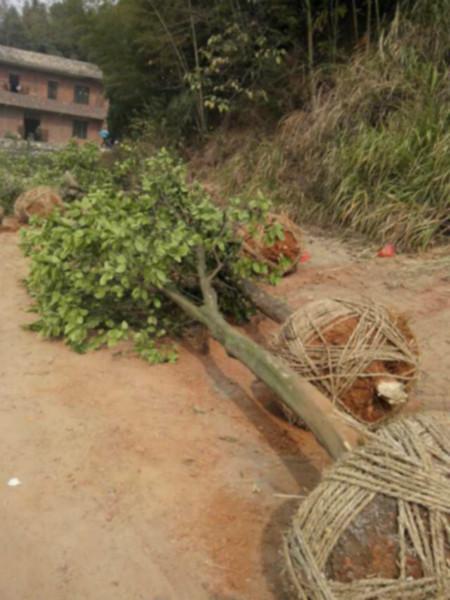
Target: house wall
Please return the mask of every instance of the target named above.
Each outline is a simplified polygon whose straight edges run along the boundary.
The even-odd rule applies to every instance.
[[[5,65],[0,65],[0,85],[2,88],[9,83],[9,74],[12,73],[19,75],[22,89],[28,91],[28,93],[42,97],[47,99],[47,89],[48,81],[58,81],[58,101],[70,104],[74,103],[74,88],[76,84],[84,85],[89,87],[90,91],[89,105],[99,107],[105,106],[106,102],[102,92],[103,90],[102,85],[99,81],[71,78],[67,78],[49,73],[39,72],[34,72],[29,70],[19,69]]]
[[[9,74],[13,73],[20,76],[21,93],[28,95],[34,95],[46,99],[48,95],[48,81],[58,81],[58,91],[57,102],[74,105],[74,89],[76,84],[89,86],[89,107],[107,107],[107,102],[103,95],[102,83],[94,80],[86,80],[60,76],[47,73],[16,68],[0,64],[0,89],[8,89],[9,79]],[[72,137],[74,116],[65,115],[42,111],[30,111],[15,107],[0,105],[0,136],[4,137],[6,133],[19,134],[23,125],[25,114],[35,116],[41,120],[41,129],[49,134],[46,140],[50,143],[61,144],[67,143]],[[99,131],[104,123],[97,119],[80,119],[88,122],[87,139],[79,142],[88,141],[100,142]]]
[[[49,143],[62,144],[67,143],[72,137],[74,119],[70,117],[48,113],[40,113],[41,123],[41,129],[48,131],[48,138],[46,139]],[[100,142],[99,131],[101,129],[102,123],[98,121],[91,120],[87,120],[88,124],[86,140],[78,140],[81,142],[87,141]]]
[[[4,137],[6,133],[7,134],[11,134],[18,135],[19,128],[23,123],[23,110],[10,107],[0,106],[0,137]]]
[[[41,120],[41,129],[48,132],[47,142],[55,144],[62,144],[66,143],[72,138],[73,124],[73,118],[68,116],[39,112],[29,112],[19,108],[0,106],[0,137],[10,134],[20,135],[20,132],[23,126],[25,113],[34,115]],[[77,140],[81,142],[87,141],[100,142],[99,131],[102,126],[102,122],[94,120],[88,120],[87,136],[86,140]]]

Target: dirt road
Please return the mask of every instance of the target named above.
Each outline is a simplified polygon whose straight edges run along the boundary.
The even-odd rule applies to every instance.
[[[0,236],[0,417],[0,494],[1,526],[0,599],[7,600],[280,600],[284,598],[280,577],[280,535],[298,501],[289,497],[306,493],[315,483],[328,459],[309,434],[287,424],[262,398],[252,376],[213,343],[207,357],[182,348],[179,364],[151,367],[136,357],[107,350],[79,356],[59,342],[45,341],[20,327],[34,318],[25,312],[30,302],[20,282],[27,268],[17,246],[17,234],[5,233]],[[279,287],[294,306],[326,294],[367,294],[408,311],[423,352],[423,373],[417,396],[427,407],[446,408],[450,383],[450,278],[448,256],[438,253],[421,259],[368,259],[358,248],[346,247],[335,240],[312,237],[309,242],[313,259]],[[254,335],[271,327],[262,323],[251,328]],[[15,476],[22,484],[12,488],[7,482]]]

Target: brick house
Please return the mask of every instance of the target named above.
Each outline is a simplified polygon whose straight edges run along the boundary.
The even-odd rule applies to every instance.
[[[104,124],[108,109],[107,102],[103,95],[102,74],[99,68],[93,64],[4,46],[0,46],[0,137],[17,137],[56,144],[63,144],[74,138],[85,140],[100,141],[99,131]]]

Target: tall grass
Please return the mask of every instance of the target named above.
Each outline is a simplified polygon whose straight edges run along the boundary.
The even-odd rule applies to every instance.
[[[310,111],[297,111],[284,118],[274,136],[262,139],[250,136],[243,148],[221,164],[220,172],[229,189],[250,194],[257,188],[262,188],[290,207],[300,221],[311,220],[325,224],[332,223],[380,241],[393,241],[403,249],[420,249],[450,236],[450,119],[449,56],[450,0],[437,0],[436,4],[447,6],[449,10],[438,13],[431,3],[423,0],[415,5],[415,13],[406,18],[398,12],[388,31],[381,34],[376,48],[354,55],[350,62],[335,69],[332,90],[317,95]],[[318,70],[314,75],[319,82],[322,74]]]
[[[417,108],[406,103],[382,128],[371,128],[361,127],[350,136],[344,134],[336,143],[326,158],[329,191],[332,195],[332,201],[315,207],[315,214],[323,221],[331,219],[376,239],[389,239],[406,248],[425,248],[435,240],[449,234],[448,221],[450,214],[450,143],[449,112],[438,102],[430,101],[429,106]],[[416,111],[413,124],[411,120],[411,111]]]

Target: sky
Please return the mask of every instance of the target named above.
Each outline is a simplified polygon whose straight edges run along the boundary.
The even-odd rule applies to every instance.
[[[25,2],[27,0],[6,0],[7,2],[7,4],[15,6],[17,8],[21,8]],[[53,0],[39,0],[43,3],[47,4],[51,4]]]

